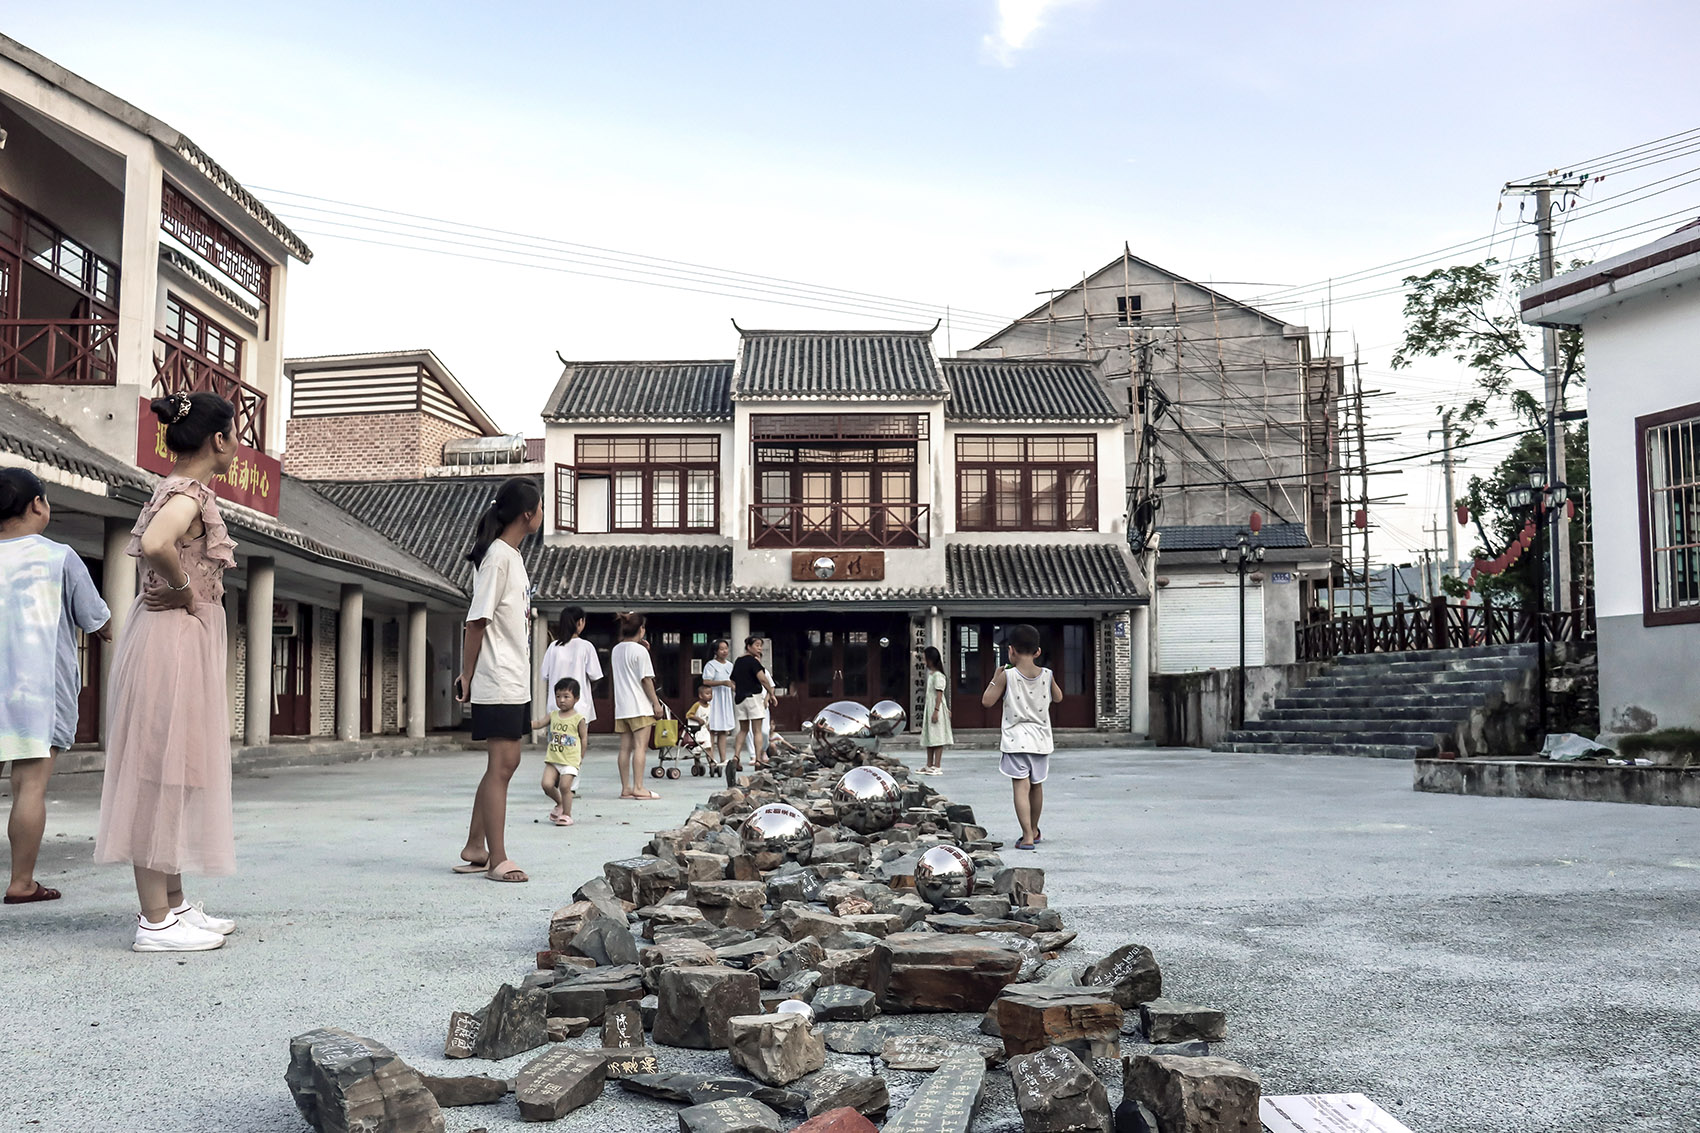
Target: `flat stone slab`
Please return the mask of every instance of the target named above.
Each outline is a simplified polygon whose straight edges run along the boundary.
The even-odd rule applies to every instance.
[[[882,1010],[891,1013],[923,1011],[984,1012],[1004,988],[1018,977],[1022,958],[1020,953],[979,935],[932,932],[908,932],[891,935],[873,947],[869,989],[874,991]]]
[[[732,1098],[689,1107],[679,1112],[679,1127],[682,1133],[780,1133],[784,1128],[783,1120],[774,1110],[750,1098]]]
[[[883,1127],[883,1133],[967,1133],[978,1108],[986,1076],[985,1063],[980,1057],[970,1055],[951,1058],[918,1088],[905,1105]]]
[[[515,1087],[515,1096],[521,1117],[528,1121],[553,1121],[597,1098],[603,1091],[605,1080],[605,1059],[599,1054],[557,1048],[548,1052],[529,1063],[519,1073]]]
[[[825,1023],[815,1027],[829,1049],[837,1053],[877,1055],[881,1053],[891,1030],[883,1025],[868,1023]]]
[[[995,1060],[1002,1051],[997,1044],[969,1042],[931,1034],[902,1034],[889,1037],[884,1043],[880,1053],[881,1060],[888,1068],[913,1071],[934,1071],[950,1060],[967,1056],[979,1057],[985,1064]]]
[[[870,1020],[879,1012],[873,992],[844,984],[819,988],[809,1001],[818,1022],[854,1022]]]
[[[336,1028],[320,1028],[295,1037],[290,1043],[290,1062],[284,1077],[302,1117],[319,1133],[348,1133],[353,1130],[380,1129],[397,1133],[443,1133],[446,1127],[438,1103],[415,1071],[384,1045]]]
[[[421,1080],[440,1106],[445,1108],[495,1103],[501,1101],[510,1090],[507,1080],[478,1075],[443,1077],[420,1074]]]
[[[604,1047],[591,1052],[604,1058],[606,1077],[610,1079],[623,1079],[639,1075],[655,1074],[660,1072],[660,1053],[653,1048],[641,1047]]]
[[[833,1070],[824,1070],[814,1076],[809,1083],[806,1113],[812,1118],[830,1111],[848,1107],[864,1115],[876,1118],[885,1115],[890,1103],[888,1089],[884,1079],[878,1076],[852,1074]]]
[[[1193,1041],[1220,1042],[1226,1038],[1225,1014],[1220,1010],[1163,998],[1141,1005],[1142,1029],[1146,1040],[1154,1044],[1176,1043]]]

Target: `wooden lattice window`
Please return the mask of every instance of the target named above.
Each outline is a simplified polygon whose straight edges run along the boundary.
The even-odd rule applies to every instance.
[[[609,530],[639,533],[710,532],[719,530],[720,449],[718,436],[707,434],[648,437],[617,435],[577,437],[575,450],[576,476],[606,479],[609,484]]]
[[[1023,436],[959,435],[956,440],[957,530],[1095,530],[1098,524],[1096,438],[1088,434]]]
[[[1700,622],[1700,403],[1637,419],[1639,477],[1641,493],[1644,622],[1648,625]]]
[[[570,466],[558,464],[555,467],[555,530],[571,532],[576,531],[577,525],[576,500],[576,478],[574,469]]]
[[[920,414],[754,414],[751,420],[752,439],[769,440],[875,440],[898,439],[925,440],[928,436],[928,417]]]
[[[161,210],[161,227],[186,247],[262,302],[269,303],[271,266],[250,245],[167,181],[163,187]]]

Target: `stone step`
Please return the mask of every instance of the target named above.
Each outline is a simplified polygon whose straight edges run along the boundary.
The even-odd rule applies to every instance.
[[[1503,680],[1491,681],[1450,681],[1414,685],[1391,682],[1322,686],[1308,684],[1282,698],[1297,703],[1333,703],[1344,699],[1359,697],[1441,696],[1461,696],[1474,699],[1502,691],[1508,682]]]
[[[1477,702],[1471,701],[1454,706],[1418,705],[1392,705],[1368,707],[1361,710],[1345,710],[1336,705],[1277,706],[1263,715],[1257,722],[1277,719],[1290,720],[1337,720],[1347,716],[1360,720],[1407,720],[1446,726],[1468,717],[1470,710],[1478,706]]]
[[[1399,693],[1386,693],[1323,698],[1300,698],[1295,695],[1281,698],[1275,704],[1275,709],[1328,709],[1341,713],[1368,714],[1384,708],[1403,707],[1426,707],[1447,711],[1458,710],[1463,713],[1481,706],[1496,706],[1500,691],[1493,695]]]
[[[1219,743],[1213,750],[1223,752],[1305,755],[1329,755],[1365,758],[1412,759],[1436,753],[1434,748],[1421,748],[1409,745],[1387,745],[1342,743],[1319,745],[1235,741]]]
[[[1446,720],[1441,721],[1390,719],[1377,717],[1285,719],[1266,717],[1246,721],[1245,729],[1291,733],[1342,732],[1397,732],[1430,735],[1446,735],[1453,732],[1458,721]]]
[[[1387,662],[1431,660],[1457,661],[1475,658],[1522,657],[1532,661],[1535,656],[1533,643],[1436,650],[1415,650],[1361,654],[1346,654],[1336,658],[1336,667],[1371,666]]]
[[[1224,737],[1224,742],[1274,743],[1301,746],[1331,746],[1341,744],[1388,746],[1408,746],[1430,750],[1438,749],[1447,736],[1430,732],[1379,729],[1352,732],[1310,731],[1287,731],[1247,729],[1230,733]]]

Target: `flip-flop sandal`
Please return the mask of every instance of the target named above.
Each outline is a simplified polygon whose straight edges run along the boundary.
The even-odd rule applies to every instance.
[[[486,878],[493,881],[507,883],[523,883],[529,881],[529,877],[510,859],[505,859],[491,870],[485,873]]]
[[[451,868],[452,872],[456,874],[466,875],[486,872],[488,868],[488,863],[481,863],[463,862]]]
[[[659,800],[663,797],[652,791],[646,790],[640,794],[632,796],[636,801],[648,801]]]
[[[574,825],[574,820],[572,816],[568,815],[555,816],[552,820],[554,825],[562,827]]]
[[[58,890],[42,886],[38,880],[35,884],[35,889],[32,893],[20,896],[8,895],[4,896],[4,904],[13,905],[56,900],[62,898],[62,893]]]
[[[1036,849],[1036,844],[1031,842],[1016,841],[1015,848],[1019,850],[1026,850],[1030,851]]]

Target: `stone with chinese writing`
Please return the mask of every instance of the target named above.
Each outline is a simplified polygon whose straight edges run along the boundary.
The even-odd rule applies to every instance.
[[[443,1133],[446,1127],[438,1103],[416,1072],[384,1045],[336,1028],[320,1028],[295,1037],[290,1042],[290,1061],[284,1077],[303,1119],[319,1133],[355,1133],[366,1130],[392,1130],[396,1133]]]
[[[826,1051],[823,1039],[814,1032],[810,1017],[801,1014],[785,1013],[734,1016],[728,1020],[729,1053],[732,1063],[768,1085],[783,1086],[824,1067]]]
[[[1192,1041],[1221,1042],[1226,1038],[1225,1013],[1219,1010],[1164,998],[1159,998],[1142,1005],[1140,1010],[1143,1031],[1147,1041],[1156,1044],[1188,1042]]]
[[[552,989],[523,990],[504,983],[481,1014],[482,1022],[475,1045],[476,1057],[499,1061],[544,1045],[548,1042],[546,1022]]]
[[[1160,969],[1151,950],[1143,945],[1130,943],[1117,948],[1102,960],[1088,966],[1083,973],[1082,982],[1089,986],[1111,988],[1115,1002],[1124,1009],[1131,1009],[1162,996],[1162,978]]]
[[[1052,1046],[1063,1046],[1086,1058],[1117,1058],[1124,1010],[1114,1002],[1111,988],[1089,988],[1020,983],[1006,988],[991,1009],[1006,1051],[1012,1056],[1036,1053]]]
[[[1018,1055],[1009,1060],[1009,1069],[1018,1110],[1022,1117],[1025,1133],[1112,1133],[1112,1116],[1106,1089],[1092,1070],[1071,1051],[1057,1045],[1033,1053]]]
[[[481,1022],[476,1014],[457,1011],[451,1013],[444,1053],[446,1058],[455,1059],[474,1057]]]
[[[881,1049],[880,1058],[887,1068],[912,1071],[928,1071],[935,1070],[951,1059],[972,1054],[989,1063],[1002,1055],[1001,1046],[981,1040],[962,1040],[929,1034],[901,1034],[887,1037]]]
[[[729,1042],[728,1022],[733,1016],[757,1014],[760,1009],[760,991],[758,979],[753,973],[722,966],[693,968],[665,968],[661,970],[657,991],[659,1004],[652,1032],[653,1039],[657,1044],[703,1049],[724,1049]]]
[[[501,1101],[509,1091],[507,1080],[478,1075],[443,1077],[421,1074],[421,1080],[439,1104],[444,1108],[495,1103]]]
[[[1262,1127],[1259,1115],[1260,1080],[1254,1071],[1225,1059],[1213,1057],[1192,1058],[1164,1055],[1140,1055],[1124,1059],[1124,1095],[1150,1108],[1162,1133],[1260,1133]]]
[[[874,947],[868,987],[874,992],[882,1010],[888,1013],[924,1011],[984,1012],[1006,985],[1014,981],[1021,967],[1021,954],[1003,945],[972,934],[905,932],[887,937]]]
[[[679,1126],[682,1133],[779,1133],[785,1126],[778,1113],[750,1097],[725,1099],[689,1107],[679,1112]]]
[[[605,1059],[597,1053],[555,1048],[527,1064],[519,1073],[515,1086],[515,1097],[521,1118],[528,1121],[554,1121],[600,1096],[605,1084]]]
[[[873,993],[865,989],[847,985],[833,985],[818,989],[809,1001],[814,1011],[815,1019],[820,1022],[853,1022],[871,1020],[879,1012]]]
[[[976,1055],[962,1055],[949,1059],[923,1083],[895,1115],[884,1124],[882,1133],[967,1133],[978,1107],[986,1076],[985,1061]]]
[[[644,1034],[641,1009],[636,1001],[626,1001],[609,1006],[605,1014],[602,1029],[602,1046],[606,1048],[639,1047],[644,1046]]]
[[[604,1047],[592,1052],[601,1055],[605,1062],[605,1074],[608,1079],[623,1079],[639,1075],[655,1074],[660,1072],[659,1053],[651,1047],[638,1046],[634,1047]]]
[[[889,1107],[890,1101],[886,1081],[880,1076],[861,1075],[832,1070],[824,1070],[812,1078],[808,1084],[807,1113],[811,1118],[828,1111],[844,1107],[849,1107],[865,1115],[877,1118],[883,1116]]]
[[[822,1023],[815,1028],[829,1049],[837,1053],[877,1055],[882,1052],[886,1039],[891,1036],[887,1027],[871,1023]]]

